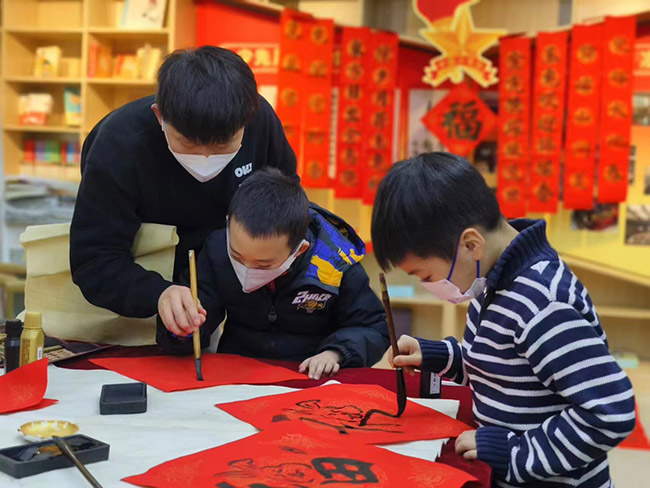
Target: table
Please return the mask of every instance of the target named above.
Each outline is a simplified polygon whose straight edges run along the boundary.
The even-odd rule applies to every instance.
[[[61,367],[73,369],[104,369],[88,360],[102,357],[141,357],[165,354],[163,350],[156,346],[130,347],[115,346],[86,356],[70,359],[56,364]],[[437,461],[465,471],[476,477],[479,481],[466,484],[466,488],[490,488],[491,468],[486,464],[480,461],[468,461],[454,453],[454,442],[448,442],[444,447]],[[396,391],[395,371],[370,368],[347,368],[340,371],[334,379],[342,383],[355,384],[376,384],[392,391]],[[472,399],[469,387],[443,385],[441,398],[460,401],[457,419],[476,428],[472,412]],[[319,380],[295,380],[278,383],[275,385],[295,388],[304,388],[317,386],[329,381],[330,377]],[[413,376],[405,375],[408,397],[419,397],[419,376]],[[297,369],[297,364],[283,361],[263,360],[267,363]]]

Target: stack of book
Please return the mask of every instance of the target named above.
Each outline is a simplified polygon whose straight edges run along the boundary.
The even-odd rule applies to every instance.
[[[148,44],[138,49],[135,54],[125,53],[121,53],[114,56],[111,48],[105,45],[91,44],[89,49],[88,72],[88,77],[94,78],[113,77],[118,79],[141,80],[146,80],[151,81],[155,80],[156,74],[162,58],[162,49]]]
[[[80,157],[80,147],[79,142],[73,141],[49,140],[25,138],[23,141],[23,163],[30,163],[66,164],[71,165],[78,164]]]

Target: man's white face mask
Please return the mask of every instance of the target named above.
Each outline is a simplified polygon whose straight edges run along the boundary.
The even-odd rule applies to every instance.
[[[169,150],[175,158],[183,167],[187,171],[196,179],[201,182],[206,182],[214,178],[224,170],[227,165],[231,162],[238,153],[241,146],[234,153],[221,154],[217,154],[206,156],[198,154],[184,154],[173,151],[169,143],[169,138],[168,138],[164,120],[161,125],[167,141]]]

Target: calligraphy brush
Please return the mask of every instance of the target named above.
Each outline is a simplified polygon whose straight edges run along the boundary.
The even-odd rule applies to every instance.
[[[52,438],[59,449],[77,468],[91,485],[95,488],[102,488],[102,485],[98,482],[74,453],[72,450],[62,437],[54,436]]]
[[[366,425],[372,414],[377,413],[392,417],[400,417],[403,413],[406,407],[407,401],[407,397],[404,373],[402,367],[396,367],[397,383],[397,413],[393,415],[376,409],[369,410],[361,421],[360,425]],[[390,302],[384,273],[380,273],[379,276],[381,294],[386,316],[389,332],[393,357],[399,356],[399,352]]]
[[[189,258],[190,280],[190,286],[193,299],[198,312],[199,307],[198,296],[197,275],[195,253],[193,249],[188,251]],[[199,331],[198,330],[193,333],[193,345],[195,361],[195,365],[197,380],[203,381],[201,358],[201,344]]]

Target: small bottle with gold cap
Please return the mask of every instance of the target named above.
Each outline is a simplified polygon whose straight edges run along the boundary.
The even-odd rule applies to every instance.
[[[42,327],[42,317],[40,312],[27,312],[25,315],[24,325],[20,340],[20,367],[38,360],[42,359],[43,355],[44,341],[44,335]]]

